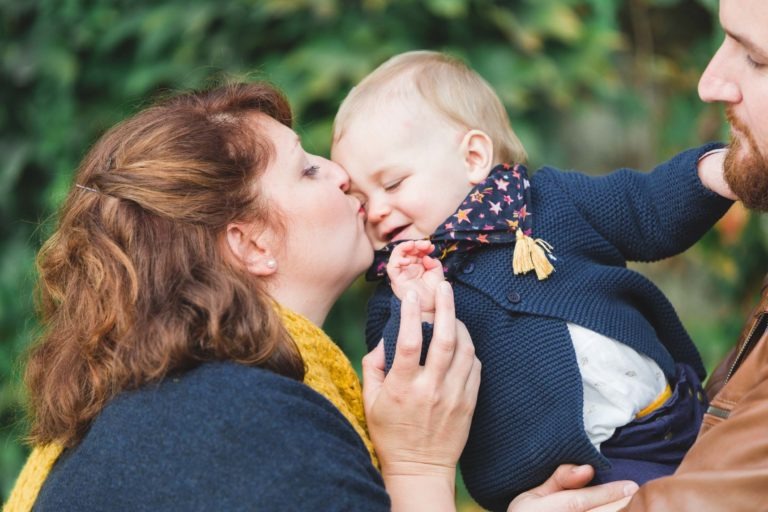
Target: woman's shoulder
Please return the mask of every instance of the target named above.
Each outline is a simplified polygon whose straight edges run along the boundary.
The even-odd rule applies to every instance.
[[[42,491],[38,503],[40,509],[67,510],[66,503],[77,503],[77,510],[97,510],[121,500],[131,510],[232,509],[304,509],[335,510],[364,503],[385,510],[389,503],[380,477],[371,464],[366,448],[348,422],[325,398],[299,382],[262,369],[227,363],[210,363],[175,377],[166,378],[161,384],[122,394],[106,407],[80,445],[65,454],[56,465]]]
[[[152,415],[156,424],[146,426],[150,428],[162,427],[161,423],[174,424],[182,418],[199,420],[206,420],[195,432],[216,428],[216,422],[207,421],[214,418],[234,424],[243,429],[254,428],[262,430],[281,423],[289,423],[293,420],[306,415],[329,415],[342,417],[335,407],[321,395],[301,382],[259,367],[250,367],[230,362],[211,362],[180,374],[166,377],[160,383],[146,385],[139,389],[121,393],[103,411],[94,427],[98,432],[99,424],[108,424],[113,428],[140,416]],[[303,430],[300,424],[289,433],[300,434]],[[271,420],[267,423],[263,422],[264,417]]]
[[[184,403],[190,401],[192,406],[199,411],[199,404],[204,403],[225,413],[232,413],[227,407],[233,402],[242,405],[278,402],[307,401],[311,403],[323,403],[323,397],[301,382],[258,367],[251,367],[231,362],[210,362],[188,371],[167,377],[158,384],[145,386],[141,389],[124,393],[115,401],[115,405],[123,407],[135,405],[152,406],[163,400],[170,399]]]

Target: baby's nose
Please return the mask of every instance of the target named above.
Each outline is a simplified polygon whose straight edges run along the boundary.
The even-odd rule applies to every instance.
[[[367,220],[371,222],[376,223],[380,222],[392,211],[387,204],[383,202],[376,202],[369,200],[366,207]]]

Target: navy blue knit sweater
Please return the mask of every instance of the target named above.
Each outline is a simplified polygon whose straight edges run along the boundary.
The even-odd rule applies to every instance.
[[[328,400],[303,384],[262,369],[246,367],[232,363],[210,363],[155,386],[146,386],[135,392],[124,392],[103,409],[80,444],[62,455],[45,482],[34,508],[38,511],[241,511],[250,510],[389,511],[390,503],[378,471],[373,467],[367,450],[352,426]]]
[[[515,495],[545,480],[559,464],[567,462],[606,467],[608,461],[592,446],[584,430],[581,379],[566,322],[575,323],[620,341],[656,361],[669,379],[674,375],[674,362],[688,363],[704,378],[702,360],[668,300],[648,279],[626,267],[626,261],[653,261],[679,253],[695,243],[732,204],[704,187],[698,178],[697,159],[714,145],[709,145],[682,153],[647,174],[623,169],[598,178],[544,167],[531,178],[534,235],[552,244],[556,271],[547,279],[539,282],[533,273],[515,276],[511,269],[513,245],[488,245],[455,257],[464,257],[456,274],[447,277],[453,282],[458,317],[467,325],[483,367],[481,386],[470,435],[461,459],[462,473],[469,492],[485,508],[504,510]],[[384,337],[388,365],[392,361],[399,324],[399,304],[386,281],[379,286],[370,301],[366,340],[370,350]]]

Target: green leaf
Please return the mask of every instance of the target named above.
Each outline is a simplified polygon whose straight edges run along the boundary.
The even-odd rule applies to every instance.
[[[460,18],[466,16],[468,9],[467,0],[427,0],[426,3],[430,11],[436,15],[445,18]]]

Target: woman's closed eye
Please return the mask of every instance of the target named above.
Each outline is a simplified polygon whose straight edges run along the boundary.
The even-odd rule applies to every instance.
[[[319,166],[317,165],[311,165],[303,169],[302,175],[306,177],[312,177],[316,176],[319,170]]]

